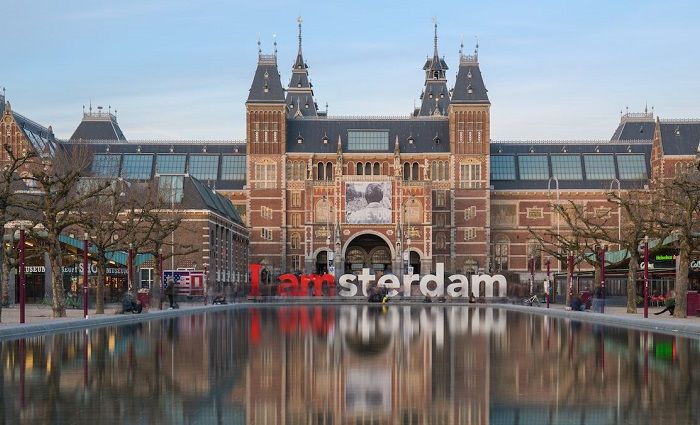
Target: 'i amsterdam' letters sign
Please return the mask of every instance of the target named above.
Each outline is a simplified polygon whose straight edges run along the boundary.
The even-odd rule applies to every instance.
[[[479,294],[480,284],[484,284],[485,297],[505,297],[507,292],[507,281],[503,275],[488,275],[484,274],[467,276],[460,274],[455,274],[444,278],[444,263],[436,263],[436,274],[429,274],[422,276],[415,274],[404,275],[401,280],[397,275],[388,274],[381,276],[377,282],[375,274],[370,274],[370,268],[363,268],[359,275],[349,274],[341,275],[338,280],[337,289],[338,296],[349,297],[357,296],[360,290],[362,295],[368,296],[368,289],[374,285],[388,290],[388,296],[392,297],[398,295],[400,291],[406,294],[410,294],[412,284],[419,284],[420,292],[425,296],[437,297],[446,296],[454,298],[469,297],[470,293]],[[279,276],[278,295],[285,296],[306,296],[312,286],[314,296],[323,296],[322,288],[324,284],[329,287],[336,287],[335,277],[329,274],[319,275],[303,275],[286,274]],[[251,295],[259,295],[260,282],[259,280],[261,264],[250,264],[250,271],[252,278]],[[495,284],[499,284],[496,292]]]

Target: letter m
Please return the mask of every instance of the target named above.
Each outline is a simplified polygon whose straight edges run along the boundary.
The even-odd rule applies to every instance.
[[[489,298],[494,296],[494,283],[498,283],[498,294],[495,296],[506,296],[507,292],[507,282],[505,277],[501,275],[490,276],[485,274],[480,275],[472,275],[471,291],[476,294],[480,294],[480,284],[484,282],[484,296]]]

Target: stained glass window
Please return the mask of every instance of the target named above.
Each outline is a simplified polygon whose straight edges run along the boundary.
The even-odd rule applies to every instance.
[[[514,156],[506,155],[496,155],[491,157],[491,180],[516,180],[515,160]]]
[[[643,154],[621,154],[616,156],[620,180],[642,180],[647,179],[647,173],[645,157]]]
[[[186,155],[176,154],[158,154],[156,162],[156,172],[160,174],[184,174],[186,169],[185,167],[186,161]]]
[[[95,154],[93,160],[92,167],[92,171],[96,176],[107,177],[118,177],[120,161],[121,156],[118,154]]]
[[[380,130],[371,131],[365,130],[348,130],[348,151],[387,151],[389,147],[389,132]]]
[[[218,169],[219,155],[213,155],[191,154],[189,160],[189,174],[200,180],[216,180],[218,176]]]
[[[583,178],[581,160],[579,155],[563,155],[556,154],[551,155],[552,175],[559,180],[582,180]]]
[[[586,178],[589,180],[611,180],[615,178],[615,166],[613,156],[612,154],[592,154],[590,155],[584,155],[584,160],[586,172]]]
[[[520,176],[520,180],[548,180],[549,178],[548,160],[546,155],[524,155],[518,157]]]
[[[221,180],[245,180],[246,176],[246,161],[245,156],[241,155],[222,155],[221,174]]]
[[[151,178],[153,166],[153,155],[149,154],[124,154],[121,176],[125,179],[130,180],[148,180]]]

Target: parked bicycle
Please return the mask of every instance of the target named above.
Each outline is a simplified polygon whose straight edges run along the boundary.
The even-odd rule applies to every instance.
[[[537,296],[538,295],[532,295],[532,296],[523,300],[523,303],[524,305],[533,306],[533,305],[538,307],[542,304]]]

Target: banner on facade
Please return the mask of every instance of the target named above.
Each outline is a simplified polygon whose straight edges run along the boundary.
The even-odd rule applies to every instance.
[[[388,224],[392,222],[392,185],[388,180],[383,182],[346,182],[346,222],[354,224]]]

